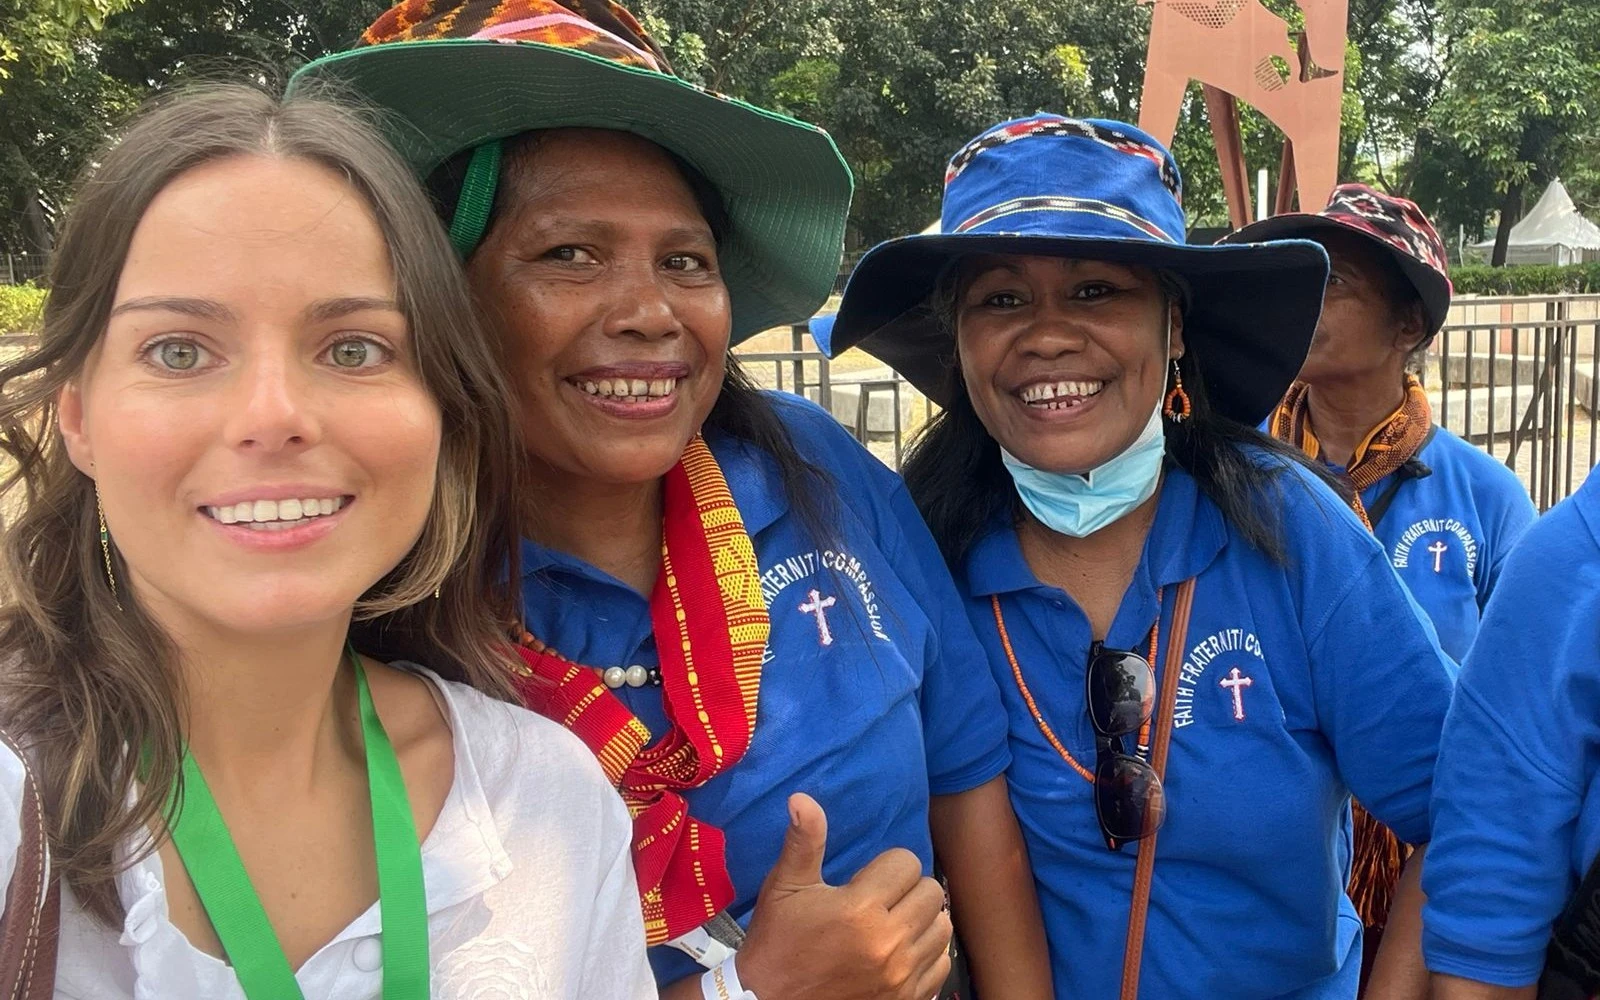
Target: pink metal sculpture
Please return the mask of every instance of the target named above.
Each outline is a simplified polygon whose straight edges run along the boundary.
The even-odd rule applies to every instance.
[[[1250,103],[1281,129],[1286,138],[1275,211],[1288,211],[1295,186],[1301,207],[1321,208],[1336,184],[1348,0],[1296,0],[1305,17],[1305,30],[1292,39],[1287,23],[1256,0],[1141,0],[1154,4],[1139,125],[1166,144],[1171,142],[1190,79],[1202,82],[1234,226],[1251,222],[1249,186],[1238,125],[1236,98]]]

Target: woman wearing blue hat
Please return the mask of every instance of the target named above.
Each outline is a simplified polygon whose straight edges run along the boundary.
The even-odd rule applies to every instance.
[[[522,558],[527,702],[576,731],[600,759],[634,814],[634,857],[656,977],[667,996],[783,1000],[930,1000],[948,976],[951,924],[940,885],[929,877],[937,846],[977,984],[994,998],[1049,996],[1042,926],[1002,774],[1010,759],[998,693],[937,549],[900,482],[817,406],[757,391],[727,350],[762,329],[811,315],[833,288],[852,179],[828,136],[816,128],[698,90],[673,75],[661,50],[619,5],[588,0],[416,0],[383,14],[356,48],[307,67],[305,77],[337,77],[395,113],[394,142],[429,180],[480,303],[500,332],[521,407],[529,474]]]
[[[1035,871],[1059,997],[1355,997],[1362,927],[1347,897],[1351,792],[1410,842],[1426,843],[1432,767],[1453,669],[1376,543],[1317,471],[1255,431],[1299,370],[1315,325],[1328,261],[1317,245],[1298,241],[1212,248],[1185,245],[1179,174],[1169,151],[1130,125],[1043,115],[990,128],[950,161],[940,235],[899,238],[871,251],[853,274],[832,332],[833,350],[859,345],[891,363],[944,408],[908,459],[906,481],[952,566],[1004,697],[1013,759],[1007,778]],[[1405,883],[1377,984],[1385,996],[1421,994],[1414,877]]]

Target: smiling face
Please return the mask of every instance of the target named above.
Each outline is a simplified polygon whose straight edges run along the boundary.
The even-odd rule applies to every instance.
[[[508,206],[468,265],[474,292],[501,328],[521,402],[523,427],[537,472],[611,484],[638,484],[659,479],[678,461],[689,439],[700,429],[720,393],[731,328],[731,303],[718,269],[716,240],[680,168],[660,147],[630,134],[591,130],[560,130],[542,134],[519,153],[506,176]]]
[[[1052,257],[983,256],[962,263],[955,305],[958,351],[963,379],[977,415],[1003,449],[1030,466],[1052,472],[1084,474],[1126,450],[1144,429],[1165,391],[1169,359],[1183,355],[1182,316],[1178,305],[1168,303],[1155,272],[1138,266]]]
[[[198,619],[226,632],[256,633],[326,622],[348,615],[357,599],[400,562],[420,535],[432,501],[441,440],[440,414],[410,360],[408,323],[397,307],[388,247],[367,204],[337,173],[309,162],[242,155],[210,163],[182,174],[155,197],[136,228],[118,282],[111,318],[83,373],[61,393],[59,423],[75,465],[96,481],[113,541],[126,566],[126,585],[170,631]]]

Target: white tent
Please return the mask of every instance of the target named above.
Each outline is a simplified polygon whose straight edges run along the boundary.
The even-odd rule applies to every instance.
[[[1562,183],[1558,179],[1551,182],[1529,213],[1512,227],[1509,237],[1506,264],[1571,264],[1593,259],[1600,259],[1600,227],[1579,213]],[[1494,239],[1473,245],[1473,249],[1486,253],[1493,252]]]

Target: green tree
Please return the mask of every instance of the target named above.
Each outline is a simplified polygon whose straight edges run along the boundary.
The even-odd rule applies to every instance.
[[[1142,54],[1149,13],[1134,0],[1032,0],[1012,5],[920,2],[916,0],[807,0],[765,7],[722,0],[649,0],[647,23],[661,36],[678,70],[712,88],[811,120],[831,130],[855,172],[858,186],[850,233],[853,247],[922,228],[937,215],[943,167],[949,156],[977,131],[1006,118],[1042,110],[1084,115],[1131,115],[1142,78]]]
[[[1590,0],[1440,0],[1444,35],[1451,40],[1442,91],[1427,120],[1435,143],[1430,158],[1462,168],[1442,176],[1436,195],[1440,204],[1489,182],[1498,198],[1500,214],[1492,263],[1503,264],[1510,227],[1518,220],[1528,186],[1558,175],[1600,130],[1594,98],[1600,91],[1600,5]]]
[[[108,85],[94,66],[93,48],[109,17],[129,6],[132,0],[0,0],[0,247],[22,250],[48,251],[56,197],[103,134],[108,121],[120,115],[131,96],[123,89]]]
[[[1353,92],[1361,107],[1360,128],[1353,128],[1347,116],[1343,133],[1340,179],[1356,179],[1370,167],[1373,181],[1386,190],[1406,197],[1410,193],[1415,165],[1419,164],[1418,144],[1424,140],[1427,117],[1439,94],[1443,74],[1436,0],[1351,0],[1348,38],[1358,67],[1347,81],[1347,93]]]
[[[76,60],[79,47],[91,36],[101,30],[107,17],[130,5],[135,0],[0,0],[0,94],[4,93],[7,82],[19,71],[37,73],[70,65]]]
[[[278,0],[23,0],[24,4],[71,4],[79,11],[69,23],[64,17],[32,31],[34,57],[11,60],[9,77],[0,81],[0,207],[10,207],[0,219],[0,246],[16,250],[49,250],[54,221],[83,165],[125,117],[151,95],[174,81],[196,76],[252,77],[276,84],[306,60],[349,46],[382,7],[364,0],[332,0],[314,8]],[[40,25],[41,15],[12,16],[0,0],[0,45],[20,34],[15,25]]]

